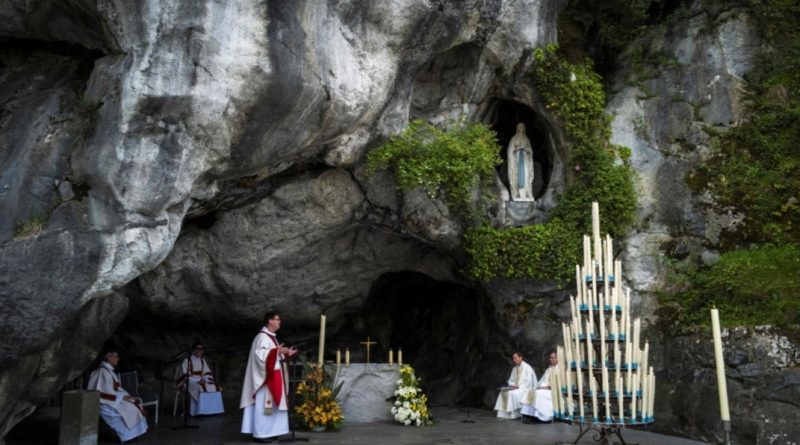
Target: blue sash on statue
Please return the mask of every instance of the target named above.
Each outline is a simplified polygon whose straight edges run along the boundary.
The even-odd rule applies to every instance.
[[[524,150],[518,150],[517,173],[517,189],[524,189],[526,184],[525,171],[525,154]]]

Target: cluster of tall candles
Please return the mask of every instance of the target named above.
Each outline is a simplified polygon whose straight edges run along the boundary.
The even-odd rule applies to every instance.
[[[592,237],[583,236],[583,264],[576,266],[576,294],[570,297],[571,309],[571,323],[562,323],[564,345],[557,347],[558,364],[551,383],[555,417],[563,420],[605,424],[640,424],[653,422],[655,379],[652,367],[648,367],[648,342],[641,350],[640,335],[640,319],[630,320],[630,289],[623,290],[620,261],[614,261],[612,239],[607,234],[605,239],[600,237],[599,206],[596,202],[592,204]]]

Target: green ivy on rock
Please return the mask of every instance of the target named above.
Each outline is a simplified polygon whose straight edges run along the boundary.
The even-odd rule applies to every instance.
[[[471,209],[473,192],[477,184],[484,193],[489,191],[496,168],[501,162],[495,133],[488,127],[480,123],[456,123],[445,130],[418,119],[411,122],[401,135],[392,138],[368,155],[368,172],[372,173],[379,168],[390,166],[401,190],[406,191],[421,186],[432,199],[442,192],[449,209],[461,215],[467,215]]]

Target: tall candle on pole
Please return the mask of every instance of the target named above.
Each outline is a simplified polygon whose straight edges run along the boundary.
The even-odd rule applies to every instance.
[[[326,319],[325,315],[320,315],[320,336],[319,341],[318,362],[321,367],[324,363],[324,354],[325,332]]]
[[[725,370],[724,365],[719,317],[719,313],[717,309],[711,309],[712,330],[714,346],[715,357],[720,408],[720,413],[726,437],[726,442],[730,444],[730,414],[729,410]]]

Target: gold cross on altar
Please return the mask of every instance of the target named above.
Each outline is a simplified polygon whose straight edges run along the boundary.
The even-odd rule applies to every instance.
[[[365,345],[367,353],[366,358],[366,363],[370,363],[370,347],[373,345],[377,344],[377,342],[371,341],[369,335],[367,339],[365,342],[359,342],[363,345]]]

